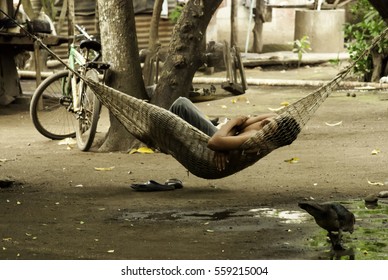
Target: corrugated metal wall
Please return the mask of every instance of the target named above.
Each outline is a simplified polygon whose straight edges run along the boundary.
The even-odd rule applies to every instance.
[[[93,35],[97,35],[96,26],[95,10],[96,4],[96,0],[75,0],[75,11],[76,17],[75,22],[80,25],[86,28],[87,32]],[[152,14],[138,14],[135,16],[139,50],[148,47],[150,25]],[[173,28],[173,24],[167,19],[161,19],[159,26],[159,33],[160,41],[163,46],[167,46],[170,40]],[[55,52],[61,57],[67,57],[67,46],[63,45],[55,48]],[[67,22],[66,18],[63,27],[59,34],[66,36],[67,34]],[[176,6],[176,0],[168,0],[169,12]],[[59,17],[60,11],[62,4],[57,5],[58,10],[57,17],[55,21],[57,24]],[[41,0],[32,0],[35,9],[40,1]]]

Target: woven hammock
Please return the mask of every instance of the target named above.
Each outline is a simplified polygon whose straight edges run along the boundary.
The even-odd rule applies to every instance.
[[[214,160],[215,152],[207,147],[209,136],[205,134],[174,114],[167,110],[133,97],[100,83],[90,80],[86,80],[87,84],[101,101],[131,134],[149,146],[156,147],[166,154],[170,154],[190,172],[199,177],[207,179],[218,179],[234,174],[252,165],[275,149],[291,144],[296,138],[298,134],[319,107],[352,69],[360,59],[364,58],[385,36],[388,31],[387,28],[381,35],[374,39],[369,48],[364,51],[357,60],[341,71],[330,81],[311,93],[279,111],[279,115],[244,143],[239,149],[230,152],[230,160],[225,170],[217,170]]]

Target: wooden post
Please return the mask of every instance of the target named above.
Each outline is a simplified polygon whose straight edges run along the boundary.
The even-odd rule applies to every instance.
[[[15,53],[8,48],[1,48],[0,53],[0,105],[7,105],[13,101],[16,97],[22,94],[20,86],[20,83],[15,63],[14,58]]]
[[[35,63],[36,79],[36,85],[37,87],[40,85],[41,81],[41,65],[40,50],[40,46],[38,42],[36,41],[34,41],[34,59]]]
[[[231,1],[231,32],[230,45],[233,46],[235,45],[237,41],[236,36],[236,31],[237,29],[235,20],[237,12],[237,1]]]
[[[69,38],[75,34],[75,11],[74,0],[68,0],[68,34]],[[70,40],[69,43],[70,45]]]

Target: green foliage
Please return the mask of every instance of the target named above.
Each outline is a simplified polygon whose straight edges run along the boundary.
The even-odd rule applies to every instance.
[[[354,17],[358,19],[357,23],[347,23],[344,30],[347,43],[347,47],[351,59],[354,60],[367,48],[368,48],[373,38],[381,34],[382,31],[386,28],[386,24],[379,14],[367,0],[358,0],[352,5],[350,10]],[[373,70],[373,64],[371,54],[359,62],[357,64],[354,70],[355,74],[365,75]],[[388,46],[388,40],[386,39],[380,42],[376,51],[379,53],[383,53]]]
[[[172,23],[176,24],[182,12],[183,8],[183,6],[177,5],[176,6],[172,12],[170,13],[169,18]]]
[[[298,67],[300,66],[303,55],[303,53],[305,53],[309,50],[311,50],[309,38],[307,35],[304,35],[300,40],[298,39],[293,42],[294,48],[293,47],[293,52],[298,54]]]
[[[337,55],[337,58],[333,59],[329,59],[329,63],[333,65],[333,66],[340,67],[341,63],[341,60],[339,59],[339,55]]]

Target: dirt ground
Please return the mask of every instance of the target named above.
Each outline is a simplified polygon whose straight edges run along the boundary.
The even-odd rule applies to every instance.
[[[309,216],[301,222],[290,216],[299,214],[297,202],[302,200],[331,201],[363,200],[367,195],[388,189],[388,129],[388,92],[381,90],[364,91],[348,89],[334,92],[316,113],[292,145],[275,151],[251,167],[225,179],[207,180],[190,175],[173,157],[161,153],[142,154],[83,152],[43,137],[32,126],[27,105],[13,104],[0,108],[0,179],[14,180],[13,186],[0,188],[0,259],[324,259],[327,246],[310,247],[309,242],[320,229]],[[196,104],[210,116],[227,116],[268,112],[268,108],[278,108],[283,101],[292,102],[311,91],[310,87],[261,87],[249,87],[246,94],[238,97],[220,92],[216,100]],[[329,79],[338,71],[330,65],[290,70],[256,71],[247,70],[247,76],[259,75],[255,78],[314,79]],[[173,191],[143,193],[134,191],[129,187],[133,183],[141,183],[152,179],[162,183],[169,178],[180,178],[185,188]],[[103,136],[107,123],[105,111],[99,126],[99,139]],[[287,217],[264,215],[265,211],[291,214]],[[94,167],[115,167],[108,171],[96,171]],[[292,158],[297,158],[296,163],[287,162]],[[373,182],[382,182],[386,185],[369,184]],[[326,125],[340,123],[335,126]]]

